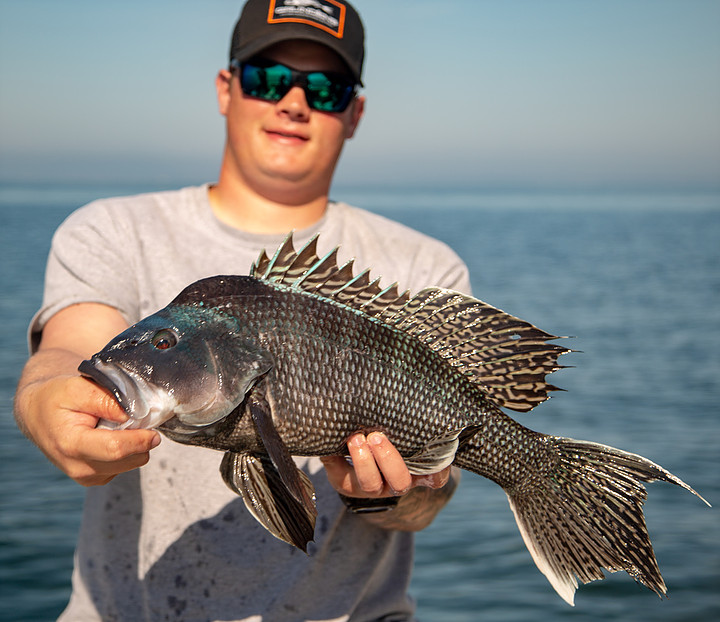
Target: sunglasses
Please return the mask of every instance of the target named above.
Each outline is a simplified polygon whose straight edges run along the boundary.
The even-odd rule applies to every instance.
[[[343,74],[324,71],[305,72],[296,70],[274,61],[256,58],[242,63],[234,59],[230,62],[231,69],[239,70],[241,89],[245,95],[273,102],[281,100],[293,86],[298,86],[303,89],[308,105],[313,109],[324,112],[344,112],[355,95],[356,82],[351,78]]]

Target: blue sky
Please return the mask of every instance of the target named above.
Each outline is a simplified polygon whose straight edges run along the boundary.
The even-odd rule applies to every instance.
[[[366,116],[355,139],[348,144],[337,175],[338,185],[422,185],[482,188],[562,188],[720,189],[720,0],[356,0],[367,29]],[[243,2],[236,0],[117,0],[0,0],[0,180],[194,183],[215,179],[223,142],[223,122],[216,109],[213,81],[217,70],[226,63],[230,32]]]

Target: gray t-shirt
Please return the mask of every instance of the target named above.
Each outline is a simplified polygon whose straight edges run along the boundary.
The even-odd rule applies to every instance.
[[[306,554],[270,536],[246,510],[241,500],[225,486],[218,471],[222,453],[211,450],[184,446],[164,439],[145,467],[116,477],[108,485],[88,489],[76,553],[72,597],[60,621],[150,620],[295,622],[300,621],[403,621],[413,619],[413,605],[407,593],[413,559],[413,535],[374,527],[361,517],[346,512],[336,492],[330,487],[319,459],[295,458],[315,484],[319,511],[314,538]],[[285,235],[254,235],[228,227],[213,216],[205,185],[174,191],[96,201],[72,214],[55,234],[48,263],[44,300],[30,327],[31,348],[36,347],[43,325],[54,313],[76,302],[97,302],[116,307],[130,324],[168,304],[191,281],[217,274],[245,274],[262,249],[273,252]],[[413,292],[431,284],[469,292],[467,268],[448,246],[387,219],[341,203],[330,203],[320,223],[294,234],[296,249],[319,230],[319,253],[341,245],[340,262],[354,257],[356,272],[369,266],[386,286],[396,281]]]

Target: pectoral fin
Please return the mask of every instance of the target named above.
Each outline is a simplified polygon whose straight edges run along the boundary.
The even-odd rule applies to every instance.
[[[301,477],[303,473],[297,467],[288,449],[274,425],[271,413],[271,408],[266,398],[254,391],[248,400],[248,408],[256,425],[256,429],[269,457],[273,464],[282,482],[293,497],[297,502],[304,505],[316,514],[316,508],[314,498],[314,488],[310,484],[310,493]]]
[[[221,473],[228,486],[241,496],[248,510],[272,535],[307,552],[307,544],[313,539],[316,514],[314,499],[314,487],[306,474],[296,468],[297,478],[303,488],[303,495],[313,500],[311,505],[298,501],[288,490],[270,457],[266,455],[242,454],[227,452],[222,460]]]
[[[415,475],[424,475],[438,472],[452,464],[459,446],[462,441],[476,431],[476,425],[452,431],[434,438],[422,450],[404,460],[410,472]]]

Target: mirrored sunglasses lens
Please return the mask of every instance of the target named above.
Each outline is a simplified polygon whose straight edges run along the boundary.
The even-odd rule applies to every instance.
[[[290,69],[281,65],[276,65],[265,67],[244,63],[241,76],[241,83],[243,91],[246,95],[272,101],[278,101],[286,94],[292,83],[292,75]]]
[[[307,74],[306,90],[308,98],[308,104],[317,110],[329,112],[339,112],[344,110],[348,105],[352,92],[353,86],[345,81],[329,77],[325,74],[320,72],[314,72]]]

